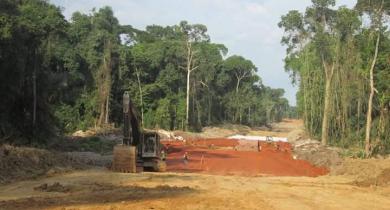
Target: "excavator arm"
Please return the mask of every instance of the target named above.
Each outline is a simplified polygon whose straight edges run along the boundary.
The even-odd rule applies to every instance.
[[[140,127],[140,124],[137,116],[138,116],[135,108],[132,102],[128,93],[129,92],[125,92],[123,96],[123,117],[124,121],[123,128],[123,136],[124,134],[123,143],[125,145],[134,146],[138,146],[141,142],[142,135]]]

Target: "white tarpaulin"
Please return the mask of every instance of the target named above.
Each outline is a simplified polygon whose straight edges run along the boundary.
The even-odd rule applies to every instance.
[[[255,141],[265,141],[282,142],[287,142],[287,138],[283,137],[279,137],[265,136],[250,136],[238,135],[234,135],[227,138],[230,139],[246,140]]]

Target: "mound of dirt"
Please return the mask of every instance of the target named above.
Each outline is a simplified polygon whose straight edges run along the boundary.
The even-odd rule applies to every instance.
[[[186,140],[193,140],[200,139],[202,138],[200,133],[195,133],[191,132],[181,131],[177,130],[179,131],[173,131],[175,141],[176,140],[181,140],[179,141]]]
[[[235,134],[238,133],[238,130],[231,130],[223,128],[217,127],[204,127],[202,130],[202,137],[207,138],[218,138],[227,137]]]
[[[202,130],[201,137],[204,138],[223,138],[237,134],[245,135],[250,133],[251,132],[251,128],[247,126],[242,125],[228,124],[224,124],[220,126],[214,126],[204,127]]]
[[[320,167],[324,167],[332,170],[332,168],[339,166],[343,161],[343,160],[340,154],[341,150],[338,148],[330,147],[321,145],[320,141],[309,139],[305,140],[299,140],[292,143],[293,149],[294,158],[308,161],[313,164]]]
[[[240,140],[238,140],[238,144],[235,148],[236,150],[241,151],[257,151],[259,150],[259,146],[257,141]]]
[[[55,184],[50,185],[46,183],[43,184],[34,188],[34,190],[38,191],[47,192],[60,192],[65,193],[70,191],[70,187],[69,186],[65,186],[57,182],[53,183]]]
[[[390,185],[390,158],[386,159],[347,159],[338,167],[334,168],[331,172],[332,175],[345,175],[354,176],[355,180],[354,184],[365,187],[370,186],[377,186]]]
[[[117,128],[116,129],[114,125],[107,125],[107,126],[95,128],[91,128],[87,130],[84,131],[82,130],[75,131],[71,136],[71,137],[78,138],[92,137],[97,136],[107,138],[107,137],[114,136],[115,138],[122,135],[121,129]]]
[[[70,136],[75,137],[89,137],[97,135],[95,134],[97,133],[91,130],[81,131],[83,130],[79,130],[75,132]]]
[[[73,168],[80,168],[82,165],[69,159],[67,156],[61,153],[54,153],[46,150],[33,148],[23,147],[16,147],[8,145],[0,146],[0,183],[6,183],[12,181],[25,179],[32,178],[43,175],[51,175],[71,170]]]
[[[237,131],[239,135],[240,134],[244,135],[250,132],[251,130],[251,128],[247,126],[243,125],[233,124],[225,124],[221,126],[221,128],[229,130]]]
[[[296,142],[297,141],[305,139],[306,135],[306,134],[304,130],[305,129],[296,129],[292,131],[287,134],[287,138],[290,143]]]
[[[281,132],[289,132],[298,128],[303,128],[303,122],[302,120],[292,119],[284,119],[280,122],[274,123],[271,124],[272,130],[272,131]]]

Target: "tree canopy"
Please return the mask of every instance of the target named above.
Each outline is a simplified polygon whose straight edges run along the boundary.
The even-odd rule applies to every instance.
[[[237,54],[226,58],[228,49],[222,44],[212,42],[205,25],[188,23],[184,21],[172,26],[149,25],[145,30],[136,29],[129,25],[121,25],[110,7],[95,9],[89,14],[75,12],[69,22],[65,19],[59,8],[44,0],[26,0],[22,1],[1,0],[0,7],[0,93],[3,103],[0,104],[0,142],[10,142],[16,144],[44,144],[54,136],[92,127],[109,125],[122,126],[122,93],[129,90],[132,102],[138,107],[144,128],[185,129],[197,130],[205,126],[221,123],[239,123],[254,126],[258,126],[280,120],[289,109],[288,101],[282,96],[285,91],[264,86],[257,72],[257,67],[249,60]],[[259,72],[263,71],[260,66]]]
[[[334,8],[336,2],[332,0],[312,0],[312,5],[308,7],[304,13],[294,10],[281,17],[279,27],[284,29],[285,34],[281,42],[287,47],[285,62],[286,71],[290,72],[294,82],[299,84],[299,91],[297,95],[298,111],[305,122],[305,126],[312,136],[321,138],[324,144],[365,147],[365,153],[368,157],[372,152],[390,152],[390,125],[389,112],[390,106],[389,95],[389,55],[390,33],[388,29],[389,2],[380,0],[374,1],[359,0],[353,10],[345,7]]]

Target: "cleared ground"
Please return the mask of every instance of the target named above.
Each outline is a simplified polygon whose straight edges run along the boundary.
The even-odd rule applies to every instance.
[[[204,139],[184,143],[178,142],[165,142],[168,152],[167,164],[168,166],[168,171],[175,172],[186,172],[225,175],[260,176],[309,176],[313,177],[326,174],[329,171],[325,168],[316,167],[306,161],[293,159],[291,148],[290,144],[281,142],[275,143],[271,142],[243,141],[224,139]],[[189,157],[188,161],[182,160],[185,152]]]
[[[324,173],[323,169],[315,167],[307,162],[294,160],[291,156],[291,148],[287,145],[280,145],[278,149],[274,144],[262,144],[262,151],[244,151],[248,149],[253,149],[252,145],[245,145],[240,149],[241,142],[214,139],[202,141],[190,141],[186,143],[169,143],[168,169],[176,172],[158,173],[146,173],[131,174],[115,173],[103,168],[75,171],[27,181],[21,181],[0,186],[0,209],[134,209],[300,209],[389,209],[390,203],[390,178],[387,170],[390,160],[365,160],[359,161],[351,160],[345,161],[343,176],[317,176]],[[287,121],[279,125],[278,136],[285,136],[292,130],[299,128],[300,122],[292,121]],[[189,152],[190,160],[186,165],[182,159],[183,151]],[[376,174],[378,178],[371,179],[371,174]],[[260,131],[256,131],[258,135],[262,135]]]
[[[363,188],[352,185],[353,179],[346,177],[332,177],[328,176],[315,178],[305,177],[251,177],[169,173],[161,174],[154,173],[132,174],[122,174],[114,173],[102,169],[77,172],[69,174],[32,181],[27,181],[11,184],[0,188],[0,209],[300,209],[387,209],[390,205],[390,187]],[[50,185],[58,181],[63,186],[68,189],[68,192],[44,192],[33,189],[45,183]]]

